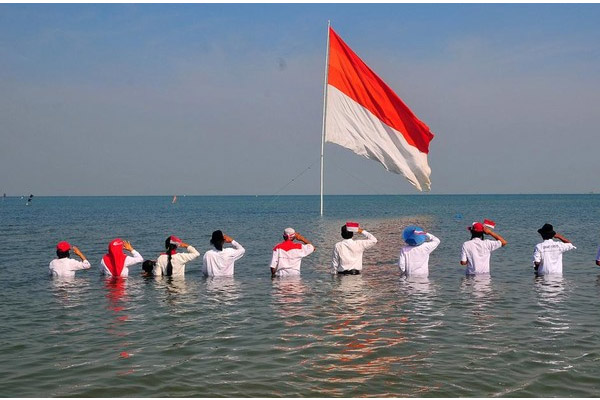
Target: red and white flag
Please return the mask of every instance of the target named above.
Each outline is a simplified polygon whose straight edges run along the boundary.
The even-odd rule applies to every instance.
[[[330,41],[326,107],[327,105],[325,138],[327,142],[335,143],[351,150],[357,154],[379,162],[389,171],[401,174],[419,190],[430,190],[430,168],[427,161],[430,142],[434,136],[426,124],[419,120],[403,102],[342,40],[330,27]]]

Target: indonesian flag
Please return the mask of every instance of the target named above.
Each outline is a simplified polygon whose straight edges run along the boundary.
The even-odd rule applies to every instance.
[[[326,141],[340,145],[362,156],[379,162],[389,171],[401,174],[419,190],[430,190],[430,176],[431,170],[427,162],[429,143],[434,136],[426,124],[419,120],[403,102],[342,40],[330,27],[330,41],[326,106]]]

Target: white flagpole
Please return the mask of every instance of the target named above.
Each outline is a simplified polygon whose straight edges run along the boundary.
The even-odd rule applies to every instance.
[[[325,68],[324,90],[323,103],[323,110],[322,133],[321,149],[320,164],[320,215],[323,216],[323,206],[324,172],[324,151],[325,135],[326,113],[327,109],[326,105],[327,93],[328,76],[329,62],[329,44],[330,20],[328,20],[327,29],[326,59]]]

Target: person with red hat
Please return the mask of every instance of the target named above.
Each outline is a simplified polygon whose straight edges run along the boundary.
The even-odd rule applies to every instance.
[[[77,270],[89,269],[91,266],[89,262],[80,250],[75,246],[71,246],[67,241],[60,241],[56,247],[56,253],[58,258],[51,261],[49,265],[49,274],[55,277],[74,277]],[[82,260],[78,261],[70,258],[70,251],[72,247],[74,253]]]
[[[272,259],[270,266],[272,277],[296,276],[300,276],[301,260],[316,250],[311,242],[290,227],[285,229],[283,235],[284,241],[275,246],[273,250]],[[294,242],[295,239],[303,244]]]
[[[129,272],[128,267],[143,261],[143,257],[132,246],[128,241],[117,238],[110,242],[108,247],[108,251],[101,260],[100,267],[101,272],[105,275],[119,277],[127,277]],[[131,256],[125,254],[123,250],[130,252]]]
[[[479,222],[475,222],[468,229],[471,233],[471,240],[464,242],[462,248],[460,264],[467,266],[466,275],[490,274],[490,263],[491,253],[501,247],[506,246],[507,242],[504,238]],[[484,234],[492,236],[495,240],[484,240]]]
[[[200,256],[200,253],[192,246],[184,242],[179,238],[175,236],[169,236],[165,242],[166,253],[159,255],[152,273],[157,276],[163,275],[165,276],[180,277],[185,275],[185,270],[186,264]],[[177,248],[180,247],[186,249],[188,253],[177,253]]]

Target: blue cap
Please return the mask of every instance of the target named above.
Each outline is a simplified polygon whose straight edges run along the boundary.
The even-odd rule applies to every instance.
[[[417,246],[422,244],[426,240],[426,236],[423,232],[425,231],[421,227],[415,226],[409,226],[403,230],[403,238],[406,243],[411,246]]]

